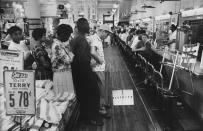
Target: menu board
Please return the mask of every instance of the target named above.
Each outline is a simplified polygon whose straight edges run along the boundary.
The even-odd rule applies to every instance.
[[[0,83],[3,83],[3,71],[8,70],[23,70],[23,53],[18,51],[8,50],[0,50]]]
[[[53,17],[58,16],[57,13],[57,1],[55,0],[40,0],[40,13],[41,17]]]
[[[35,93],[35,75],[34,71],[25,70],[19,71],[20,70],[14,71],[16,70],[12,71],[11,70],[9,71],[4,71],[4,82],[5,88],[6,106],[6,114],[9,115],[34,115],[35,113],[36,108]]]

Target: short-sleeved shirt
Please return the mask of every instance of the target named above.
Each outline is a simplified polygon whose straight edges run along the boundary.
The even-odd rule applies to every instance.
[[[169,35],[169,40],[176,40],[177,31],[176,30]],[[169,47],[171,51],[175,51],[176,47],[176,43],[175,42],[171,44],[170,43]]]
[[[145,46],[142,40],[138,40],[138,41],[135,47],[137,49],[141,48]]]
[[[110,35],[103,41],[106,42],[109,46],[111,43],[111,39]],[[94,35],[93,34],[93,36],[94,36]],[[100,38],[99,37],[99,39],[100,39]]]
[[[136,46],[138,42],[139,41],[138,36],[135,36],[131,45],[131,47],[133,50]]]
[[[66,69],[70,69],[71,67],[71,63],[74,55],[73,54],[70,50],[70,48],[69,41],[68,41],[65,43],[60,41],[56,39],[55,38],[52,46],[51,62],[52,60],[52,68],[55,70]]]
[[[20,51],[24,53],[24,57],[28,56],[27,55],[28,52],[29,54],[29,50],[25,44],[25,41],[20,41],[20,43],[18,44],[13,41],[10,41],[10,43],[8,47],[9,50],[16,50]]]
[[[49,57],[47,52],[46,51],[44,46],[40,45],[37,45],[33,48],[32,53],[33,58],[34,56],[34,61],[35,61],[37,65],[37,69],[34,71],[36,71],[35,74],[35,78],[38,80],[44,80],[48,79],[52,80],[53,78],[53,74],[52,70],[51,61]],[[49,64],[50,65],[45,67],[42,62],[41,59],[42,56],[45,60],[45,61],[49,63]]]
[[[96,63],[92,58],[91,62],[93,66],[94,65],[93,67],[93,71],[105,71],[105,64],[104,53],[102,42],[102,41],[98,35],[96,34],[93,35],[88,38],[90,42],[90,46],[96,47],[96,51],[101,59],[102,59],[103,62],[104,60],[104,63],[103,64],[93,64]]]
[[[176,30],[169,35],[169,40],[173,40],[177,38],[176,37],[177,31]]]
[[[34,58],[36,63],[37,63],[37,68],[43,70],[43,69],[47,70],[51,70],[51,61],[49,57],[47,52],[46,51],[44,46],[40,45],[36,45],[32,51],[32,54]],[[40,57],[44,57],[45,60],[50,63],[50,67],[46,68],[45,68],[40,60]]]

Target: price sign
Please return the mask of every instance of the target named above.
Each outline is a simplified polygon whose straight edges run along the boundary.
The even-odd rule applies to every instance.
[[[18,51],[6,50],[0,50],[0,83],[3,83],[3,71],[8,70],[23,70],[23,53]]]
[[[4,80],[5,88],[6,106],[6,111],[7,115],[34,115],[35,113],[35,75],[34,71],[23,70],[21,71],[13,71],[9,70],[11,71],[4,71]]]

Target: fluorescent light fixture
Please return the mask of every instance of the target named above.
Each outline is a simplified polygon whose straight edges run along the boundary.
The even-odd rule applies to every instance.
[[[171,16],[168,14],[164,15],[157,16],[156,15],[155,20],[161,20],[170,19]]]
[[[118,3],[114,4],[113,3],[113,8],[116,9],[120,6],[119,5]]]
[[[145,18],[141,20],[144,22],[148,22],[152,20],[149,18]]]
[[[182,13],[182,17],[187,17],[192,16],[203,15],[203,8],[196,8],[196,9],[184,11],[180,12]]]
[[[136,22],[134,23],[140,23],[142,21],[139,19],[134,21]]]

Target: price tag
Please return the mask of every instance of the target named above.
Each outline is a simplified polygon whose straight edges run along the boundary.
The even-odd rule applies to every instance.
[[[35,113],[36,108],[35,93],[35,75],[34,71],[23,70],[21,71],[17,70],[19,71],[4,71],[4,80],[5,88],[6,106],[6,114],[9,115],[34,115]]]
[[[0,50],[0,83],[3,83],[3,71],[8,70],[23,70],[23,53],[18,51],[8,50]]]

